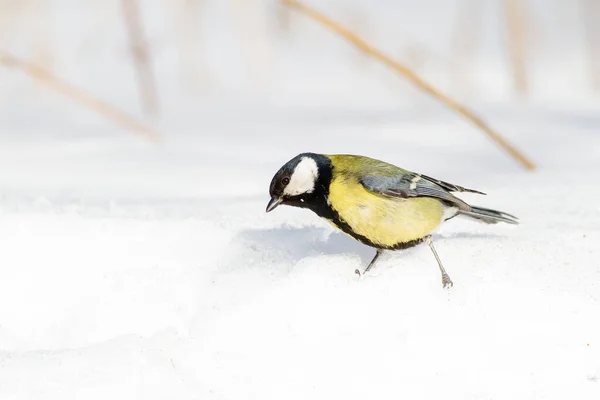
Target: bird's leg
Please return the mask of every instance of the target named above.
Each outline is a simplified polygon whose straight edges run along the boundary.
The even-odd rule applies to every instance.
[[[376,261],[380,256],[383,252],[383,249],[377,249],[374,257],[371,261],[366,268],[363,273],[364,274],[369,271],[371,267],[375,264]]]
[[[453,286],[453,283],[449,276],[445,270],[439,257],[434,247],[433,242],[431,236],[426,236],[425,241],[429,246],[435,257],[442,275],[442,283],[444,288],[449,288]]]

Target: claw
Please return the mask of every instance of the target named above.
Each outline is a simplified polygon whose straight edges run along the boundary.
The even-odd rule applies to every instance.
[[[443,287],[446,289],[450,289],[452,286],[453,288],[453,283],[449,276],[447,274],[443,274],[445,275],[442,275],[442,281]]]

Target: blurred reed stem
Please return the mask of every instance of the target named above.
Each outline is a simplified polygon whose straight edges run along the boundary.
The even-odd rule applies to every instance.
[[[279,30],[284,34],[289,34],[292,29],[291,14],[290,9],[286,6],[280,2],[275,3],[275,11],[274,9],[275,17]]]
[[[537,166],[521,152],[479,117],[471,111],[450,97],[444,94],[404,65],[394,60],[366,42],[352,32],[322,14],[307,6],[302,4],[295,0],[281,0],[286,4],[296,9],[331,30],[335,32],[367,54],[375,58],[389,67],[395,70],[415,84],[418,88],[432,96],[473,123],[525,168],[529,170],[534,170]]]
[[[147,114],[154,114],[158,113],[158,97],[155,77],[151,65],[149,47],[143,31],[142,19],[140,13],[139,0],[121,0],[123,14],[129,38],[131,53],[135,68],[142,107],[143,111]]]
[[[514,89],[517,94],[522,96],[527,94],[529,88],[527,76],[527,30],[526,23],[527,17],[526,4],[526,0],[503,0],[504,11],[508,40],[508,51],[513,75]]]
[[[90,109],[121,126],[134,132],[147,140],[154,142],[159,142],[161,135],[157,132],[110,104],[56,76],[49,71],[37,65],[20,59],[9,53],[0,50],[0,64],[8,68],[14,68],[20,70],[38,82],[48,87],[53,90],[66,96],[85,107]]]

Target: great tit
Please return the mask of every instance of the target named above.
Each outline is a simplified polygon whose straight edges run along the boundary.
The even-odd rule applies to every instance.
[[[450,192],[483,193],[402,169],[386,162],[363,156],[342,154],[334,155],[303,153],[293,158],[280,168],[271,181],[269,190],[271,198],[265,212],[270,212],[280,205],[307,208],[359,242],[376,249],[376,254],[363,273],[369,271],[384,250],[398,250],[410,248],[423,242],[428,244],[435,257],[442,275],[443,287],[451,287],[453,283],[443,266],[432,242],[431,233],[443,223],[457,216],[462,216],[489,224],[500,222],[518,224],[517,217],[503,212],[470,205],[455,196]]]

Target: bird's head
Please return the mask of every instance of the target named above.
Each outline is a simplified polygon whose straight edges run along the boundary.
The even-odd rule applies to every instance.
[[[304,208],[312,208],[316,201],[324,199],[328,190],[328,185],[331,178],[331,161],[325,156],[313,153],[302,153],[292,159],[282,166],[274,176],[271,182],[269,191],[271,198],[266,208],[266,212],[270,212],[281,204],[286,205]]]

